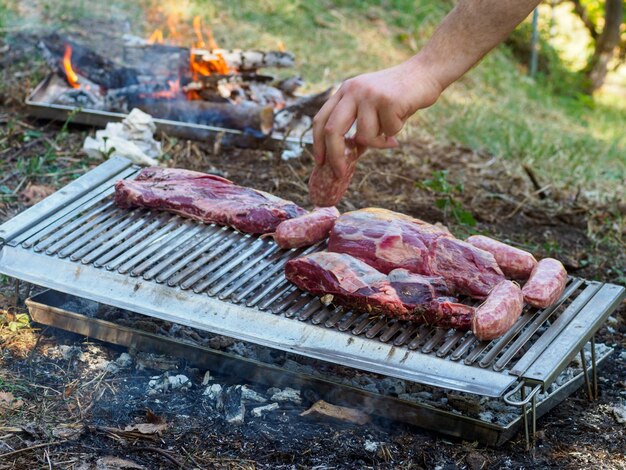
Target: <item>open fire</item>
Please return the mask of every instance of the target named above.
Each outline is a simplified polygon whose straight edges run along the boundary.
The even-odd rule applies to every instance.
[[[330,94],[331,90],[311,95],[298,95],[295,90],[303,83],[298,75],[281,80],[258,71],[263,68],[292,68],[295,64],[295,57],[284,49],[283,43],[276,51],[232,50],[219,48],[210,30],[204,27],[199,15],[192,20],[193,37],[184,45],[185,39],[178,25],[177,15],[169,15],[165,27],[155,29],[146,40],[133,36],[124,39],[122,59],[109,57],[68,37],[53,34],[43,39],[40,44],[47,62],[54,72],[43,98],[46,103],[80,107],[88,112],[92,110],[126,114],[136,107],[159,119],[236,130],[258,139],[294,137],[305,143],[310,141],[310,131],[312,118]]]

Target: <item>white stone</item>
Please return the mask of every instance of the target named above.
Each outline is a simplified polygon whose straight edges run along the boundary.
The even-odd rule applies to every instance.
[[[242,395],[242,401],[247,402],[266,403],[268,400],[260,394],[254,390],[249,388],[245,385],[241,387]]]

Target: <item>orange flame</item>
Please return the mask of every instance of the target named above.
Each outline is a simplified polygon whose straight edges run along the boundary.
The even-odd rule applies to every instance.
[[[222,55],[218,53],[215,54],[215,58],[208,60],[198,56],[192,49],[190,59],[190,64],[194,80],[197,80],[198,76],[209,76],[213,74],[220,74],[224,75],[229,73],[229,69],[226,61]]]
[[[205,43],[202,32],[201,24],[201,20],[199,16],[195,16],[193,19],[193,29],[197,38],[196,47],[201,48],[205,47]]]
[[[287,51],[286,50],[286,48],[284,42],[281,40],[279,40],[277,46],[278,51],[283,52]]]
[[[72,47],[68,44],[66,44],[65,49],[63,60],[63,65],[66,77],[68,82],[71,87],[75,88],[79,88],[80,86],[78,82],[78,77],[72,68],[71,61]]]
[[[176,13],[171,13],[167,18],[167,26],[169,30],[169,36],[174,39],[178,39],[179,38],[179,34],[176,28],[177,23],[178,24],[180,15]]]
[[[155,44],[155,43],[159,44],[163,44],[164,40],[163,35],[163,33],[161,29],[155,29],[152,34],[151,34],[147,40],[148,44]]]
[[[218,49],[219,47],[216,42],[213,35],[212,31],[209,29],[207,29],[206,34],[207,32],[207,37],[209,49],[211,50]]]
[[[174,81],[168,81],[169,89],[160,91],[149,94],[150,97],[155,98],[173,99],[179,96],[181,92],[180,80]]]

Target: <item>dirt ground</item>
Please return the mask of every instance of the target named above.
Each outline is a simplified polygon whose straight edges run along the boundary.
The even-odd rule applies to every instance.
[[[495,449],[430,433],[411,426],[377,420],[365,426],[305,420],[299,416],[307,401],[234,427],[210,410],[201,393],[203,372],[180,363],[177,368],[192,379],[193,386],[148,397],[145,392],[150,377],[161,373],[156,369],[138,369],[139,358],[132,356],[130,365],[112,373],[93,365],[100,359],[115,360],[125,351],[63,332],[32,326],[10,331],[8,324],[25,311],[23,303],[13,307],[13,285],[5,278],[0,289],[0,306],[4,315],[0,333],[0,468],[346,468],[626,468],[626,434],[615,410],[626,403],[626,304],[622,305],[598,334],[598,340],[616,348],[600,374],[600,398],[590,403],[581,389],[538,422],[539,437],[534,452],[525,451],[522,435]],[[398,150],[370,153],[364,157],[340,210],[371,206],[384,207],[447,225],[460,236],[477,230],[525,247],[539,256],[553,256],[563,260],[571,274],[626,285],[625,223],[626,207],[617,202],[601,205],[585,200],[582,189],[560,194],[550,188],[550,175],[538,175],[516,163],[456,146],[406,138]],[[30,59],[36,40],[24,37],[18,49],[0,40],[0,81],[0,221],[4,221],[99,163],[80,154],[80,145],[91,129],[30,119],[22,103],[28,91],[43,75],[45,67]],[[215,149],[213,145],[163,138],[169,165],[222,174],[240,184],[268,191],[308,207],[306,183],[311,167],[310,156],[283,162],[278,155],[267,151]]]

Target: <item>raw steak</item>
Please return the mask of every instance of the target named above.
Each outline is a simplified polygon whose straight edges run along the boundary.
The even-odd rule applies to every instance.
[[[278,246],[284,249],[295,248],[312,245],[327,238],[329,233],[340,214],[338,210],[334,207],[315,208],[312,212],[295,218],[284,221],[278,226],[273,236],[275,241]]]
[[[346,143],[345,156],[347,164],[346,173],[340,177],[336,176],[330,164],[326,161],[321,165],[316,165],[313,170],[308,183],[309,193],[309,198],[314,205],[320,207],[325,207],[334,206],[338,204],[346,192],[348,188],[356,170],[356,162],[363,150],[358,148],[352,139],[346,139]]]
[[[449,328],[470,329],[474,308],[458,303],[450,294],[442,277],[430,277],[412,273],[404,269],[396,269],[385,275],[363,262],[349,255],[330,252],[319,252],[288,261],[285,270],[286,277],[298,287],[315,295],[322,296],[332,295],[332,303],[362,311]]]
[[[368,208],[343,214],[337,220],[330,234],[328,250],[349,254],[364,261],[383,273],[387,273],[397,268],[404,268],[411,272],[429,276],[441,276],[454,292],[471,296],[479,299],[486,298],[492,288],[505,279],[492,254],[477,248],[468,243],[456,239],[445,229],[405,215],[382,209]]]
[[[258,234],[273,232],[282,221],[308,213],[294,203],[264,192],[236,185],[230,181],[221,177],[187,170],[152,167],[141,171],[135,180],[119,180],[115,186],[115,201],[121,208],[141,207],[164,210],[206,223],[211,223],[230,226],[245,233]]]

